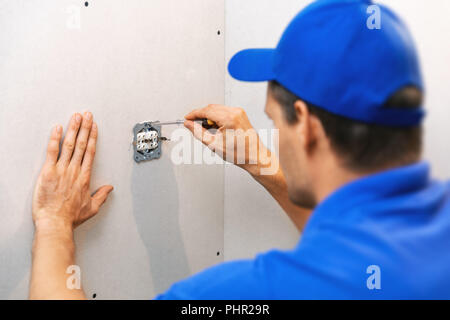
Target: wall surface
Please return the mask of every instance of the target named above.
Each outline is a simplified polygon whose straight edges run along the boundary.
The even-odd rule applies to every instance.
[[[391,0],[383,1],[397,11],[409,25],[417,43],[422,60],[422,65],[427,88],[427,97],[426,106],[428,110],[425,140],[425,159],[429,160],[433,166],[434,176],[441,178],[450,178],[450,151],[448,122],[450,118],[450,91],[448,87],[450,80],[450,69],[448,65],[450,58],[450,42],[446,37],[450,32],[450,2],[446,0],[434,0],[432,6],[426,1]],[[283,212],[267,192],[242,170],[231,166],[226,166],[225,173],[225,260],[252,257],[257,253],[272,248],[290,248],[299,240],[299,235]],[[265,0],[226,0],[226,57],[227,63],[237,51],[248,48],[275,47],[285,27],[301,8],[312,1],[306,0],[285,0],[281,1]],[[245,108],[253,125],[257,128],[271,128],[272,125],[263,112],[265,103],[266,83],[259,84],[238,82],[226,74],[226,104]]]
[[[180,118],[194,107],[224,102],[224,36],[217,31],[224,29],[224,0],[196,0],[94,0],[84,7],[84,1],[56,0],[33,1],[17,0],[0,0],[0,144],[2,148],[0,156],[0,298],[27,298],[33,228],[31,218],[31,201],[34,182],[42,164],[50,128],[57,123],[65,124],[72,113],[88,109],[93,112],[100,130],[93,188],[110,182],[116,189],[99,215],[76,230],[77,262],[81,267],[83,285],[89,298],[96,292],[97,299],[120,298],[148,299],[165,290],[173,282],[223,260],[223,166],[175,165],[169,160],[170,142],[164,146],[162,159],[137,165],[133,160],[131,144],[132,127],[139,122],[149,120],[171,120]],[[165,128],[162,134],[169,135],[171,129]]]

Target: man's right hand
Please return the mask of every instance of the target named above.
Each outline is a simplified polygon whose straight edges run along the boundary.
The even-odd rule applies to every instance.
[[[257,133],[251,124],[245,112],[242,108],[229,107],[221,105],[210,105],[204,108],[195,110],[185,116],[186,121],[185,126],[193,133],[194,137],[201,141],[225,160],[235,164],[247,171],[254,176],[259,174],[261,168],[270,166],[270,160],[271,154],[261,142]],[[219,128],[216,132],[209,131],[202,127],[203,126],[194,120],[207,119],[215,122]]]
[[[240,108],[236,108],[219,105],[209,105],[207,107],[193,111],[187,115],[185,125],[194,135],[197,139],[201,141],[227,161],[234,163],[248,172],[269,192],[285,211],[299,230],[303,229],[310,214],[311,210],[299,207],[290,201],[286,181],[283,173],[279,165],[278,158],[274,155],[261,143],[258,135],[250,123],[244,110]],[[193,121],[202,119],[208,119],[213,121],[220,127],[216,132],[208,131],[199,123]],[[238,150],[242,144],[242,138],[248,141],[244,143],[245,147],[245,156],[243,160],[238,157]],[[241,144],[237,143],[241,139]],[[231,153],[235,157],[230,157]]]

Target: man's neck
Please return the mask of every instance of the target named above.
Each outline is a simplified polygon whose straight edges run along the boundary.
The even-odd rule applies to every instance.
[[[382,168],[375,170],[352,170],[344,167],[336,161],[329,161],[328,163],[324,163],[319,170],[314,180],[316,199],[318,204],[326,199],[331,194],[345,185],[354,181],[368,176],[380,172],[393,168],[394,167]]]
[[[353,170],[346,168],[338,163],[335,159],[330,161],[322,166],[318,172],[314,181],[317,203],[320,203],[335,191],[347,184],[353,181],[375,174],[389,170],[414,164],[420,161],[420,157],[416,158],[406,163],[395,163],[371,170]]]

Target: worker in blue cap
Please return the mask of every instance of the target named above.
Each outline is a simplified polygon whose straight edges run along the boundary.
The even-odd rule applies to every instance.
[[[355,0],[317,0],[301,11],[288,26],[275,49],[249,49],[237,53],[229,63],[229,72],[235,79],[243,81],[268,81],[268,91],[265,111],[279,131],[279,170],[269,175],[262,174],[262,169],[270,164],[260,160],[269,151],[262,146],[248,145],[249,150],[257,150],[257,161],[237,164],[248,172],[272,194],[302,233],[299,243],[291,250],[274,250],[260,254],[254,259],[223,263],[175,284],[166,292],[156,297],[160,299],[395,299],[450,298],[450,278],[447,274],[450,269],[450,217],[449,184],[431,179],[429,164],[421,161],[424,87],[417,53],[411,36],[401,19],[385,6],[377,6],[380,20],[375,28],[368,23],[371,1]],[[56,279],[46,275],[45,255],[54,254],[51,266],[56,271],[59,258],[68,263],[73,262],[73,249],[70,240],[73,227],[96,213],[113,187],[105,186],[91,198],[82,187],[68,187],[62,170],[55,170],[55,166],[80,165],[83,153],[85,160],[77,172],[84,177],[90,177],[90,166],[95,148],[96,129],[89,114],[80,120],[73,119],[61,155],[58,159],[61,128],[55,129],[49,144],[48,159],[36,189],[33,212],[36,228],[30,297],[47,297],[49,283],[55,284],[51,292],[55,298]],[[245,132],[253,129],[243,109],[212,105],[187,114],[185,126],[207,145],[226,128]],[[207,130],[197,123],[197,119],[213,120],[221,128],[215,133]],[[60,297],[84,297],[83,291],[68,291],[61,287]],[[55,233],[62,238],[57,248],[52,249],[50,238],[55,239]],[[54,207],[63,210],[63,220],[56,218]],[[76,146],[72,161],[67,146]],[[65,202],[55,194],[65,194]],[[278,162],[276,156],[270,156],[272,162]],[[225,146],[219,151],[225,156]],[[69,249],[61,245],[67,241]]]

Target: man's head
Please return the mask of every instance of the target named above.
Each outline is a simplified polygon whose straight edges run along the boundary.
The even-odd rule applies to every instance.
[[[335,169],[346,171],[357,176],[417,162],[420,158],[422,147],[422,129],[421,125],[406,127],[391,127],[373,124],[369,124],[332,114],[318,106],[310,104],[294,94],[275,81],[270,81],[267,95],[266,112],[280,131],[280,162],[287,179],[289,193],[292,200],[302,206],[314,207],[317,203],[317,199],[314,193],[314,180],[325,171]],[[419,108],[422,104],[422,93],[418,88],[408,86],[397,91],[384,104],[385,108],[399,109],[403,108],[410,109]],[[330,175],[338,174],[337,170],[333,172],[326,172]]]
[[[229,63],[229,72],[235,78],[242,81],[269,81],[268,97],[266,111],[280,130],[280,154],[281,164],[285,172],[292,200],[301,205],[313,207],[328,194],[344,183],[366,174],[415,162],[420,158],[421,144],[421,124],[425,114],[422,105],[423,84],[418,56],[412,37],[402,20],[387,7],[373,4],[371,0],[316,0],[299,13],[288,26],[275,49],[247,49],[236,54]],[[370,28],[368,23],[372,10],[378,11],[379,28]],[[318,193],[324,186],[329,189]]]

